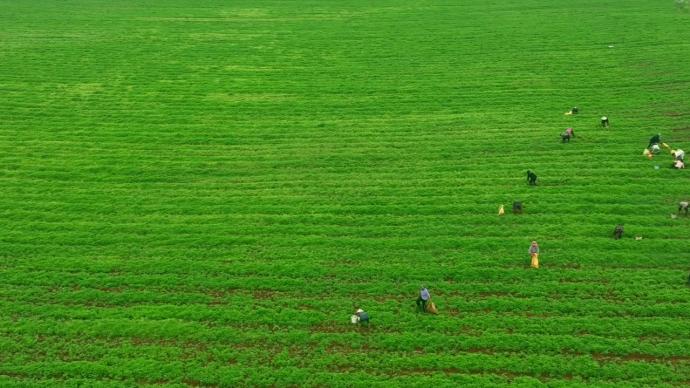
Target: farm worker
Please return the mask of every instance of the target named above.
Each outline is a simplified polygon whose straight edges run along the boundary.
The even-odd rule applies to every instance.
[[[370,320],[368,313],[363,310],[361,308],[356,310],[355,315],[357,318],[357,323],[368,326],[369,324],[369,318]]]
[[[678,213],[684,212],[684,213],[687,217],[688,213],[688,209],[690,205],[689,202],[685,201],[680,201],[679,204]]]
[[[615,226],[614,233],[614,239],[617,240],[621,238],[624,231],[623,225],[619,224]]]
[[[423,312],[425,312],[427,308],[427,304],[430,299],[430,294],[427,288],[425,287],[421,287],[419,295],[416,301],[417,308]]]
[[[564,114],[567,115],[573,115],[578,113],[579,111],[580,110],[576,107],[574,107],[569,111]]]
[[[674,151],[673,150],[672,154],[676,160],[684,161],[684,157],[685,153],[683,150],[679,149],[678,149]]]
[[[660,139],[660,134],[656,134],[651,138],[647,147],[647,148],[651,148],[654,144],[659,144],[661,140]]]
[[[538,258],[539,254],[539,247],[536,241],[532,241],[529,251],[531,258],[531,267],[534,268],[539,268],[539,262]]]
[[[607,128],[609,127],[609,120],[607,116],[602,116],[601,119],[601,126]]]
[[[685,167],[684,162],[681,160],[676,160],[673,167],[675,167],[677,169],[684,169]]]
[[[504,205],[500,205],[498,213],[499,216],[503,216],[505,214]]]
[[[574,138],[574,135],[573,128],[568,128],[561,134],[562,142],[564,143],[569,142],[571,138]]]
[[[536,185],[537,179],[537,175],[533,172],[530,170],[527,171],[527,176],[528,184],[531,185]]]

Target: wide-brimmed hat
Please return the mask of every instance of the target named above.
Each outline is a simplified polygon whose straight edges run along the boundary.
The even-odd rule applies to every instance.
[[[356,313],[360,313],[364,312],[364,309],[363,311],[360,307],[360,309],[357,309]]]

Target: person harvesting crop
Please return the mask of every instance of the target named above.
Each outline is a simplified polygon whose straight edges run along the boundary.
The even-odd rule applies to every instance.
[[[601,120],[601,126],[605,128],[608,128],[609,126],[609,120],[607,116],[602,116],[600,122]]]
[[[536,185],[537,183],[537,175],[533,172],[530,170],[528,170],[527,173],[527,180],[529,185]]]
[[[651,138],[647,147],[649,149],[651,149],[653,145],[657,145],[661,142],[660,138],[661,140],[660,134],[656,134]]]
[[[427,304],[430,299],[430,294],[427,288],[423,286],[420,290],[419,295],[416,301],[417,308],[422,312],[426,312],[427,308]]]
[[[571,138],[574,138],[574,134],[573,129],[572,127],[569,127],[561,134],[562,142],[565,143],[569,142]]]
[[[618,224],[615,228],[613,233],[615,241],[621,238],[623,234],[624,230],[624,228],[622,224]]]
[[[681,149],[676,149],[671,152],[674,157],[675,160],[678,161],[684,161],[685,152]]]
[[[354,324],[358,324],[368,326],[370,318],[369,319],[369,314],[362,309],[360,307],[351,318],[352,323]]]
[[[539,252],[539,247],[537,242],[536,241],[532,241],[531,245],[528,251],[531,257],[531,268],[539,268],[539,258],[538,260]]]
[[[688,214],[688,210],[690,206],[690,203],[686,201],[680,201],[679,204],[678,213],[684,212],[684,215],[687,216]]]

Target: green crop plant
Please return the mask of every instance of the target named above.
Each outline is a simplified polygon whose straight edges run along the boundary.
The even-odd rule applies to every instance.
[[[556,387],[681,386],[690,384],[690,250],[690,217],[675,216],[678,201],[690,199],[689,170],[673,170],[667,149],[650,160],[641,155],[650,137],[658,132],[669,146],[690,150],[690,56],[687,2],[640,0],[621,2],[522,0],[515,2],[367,1],[84,1],[4,0],[0,10],[0,386],[335,386],[543,386]],[[414,303],[421,286],[428,286],[439,315],[418,314]],[[541,244],[540,270],[529,269],[528,247],[533,239]],[[360,307],[371,314],[370,327],[352,325],[349,318]],[[573,126],[576,137],[564,145],[558,134]],[[538,186],[527,185],[526,170],[538,174]],[[621,240],[612,239],[616,224],[626,227]],[[515,200],[525,205],[522,215],[511,212]],[[610,117],[611,128],[600,127],[601,115]],[[577,115],[563,115],[575,105],[581,109]]]

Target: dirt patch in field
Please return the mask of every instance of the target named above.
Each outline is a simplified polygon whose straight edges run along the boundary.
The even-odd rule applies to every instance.
[[[686,113],[675,111],[669,111],[662,113],[666,116],[671,117],[679,117],[684,116],[689,114],[687,113]]]
[[[598,353],[592,353],[590,357],[599,362],[637,362],[660,363],[670,363],[674,364],[682,362],[686,362],[690,361],[690,356],[678,356],[660,357],[648,354],[632,353],[625,355],[609,355]]]
[[[272,299],[276,296],[276,292],[268,290],[256,290],[252,292],[252,294],[253,298],[259,300]]]
[[[483,298],[495,296],[502,297],[507,296],[511,296],[511,292],[493,291],[488,291],[484,292],[480,292],[476,295]]]
[[[294,99],[294,96],[283,94],[258,94],[260,93],[250,94],[249,93],[241,94],[212,93],[207,96],[207,99],[217,101],[228,103],[260,102],[264,102],[271,101],[271,102],[284,101]]]

